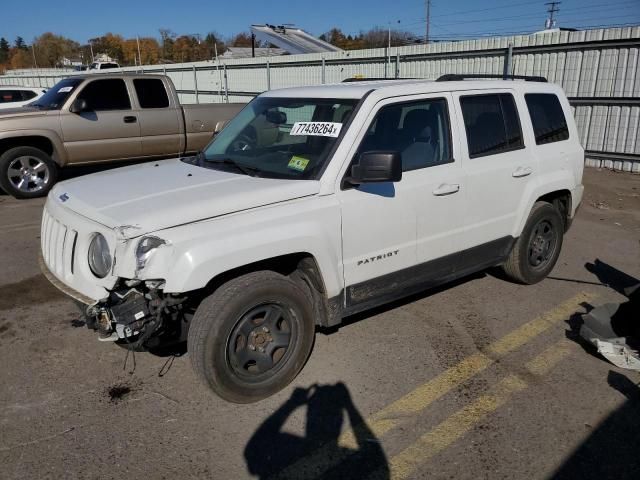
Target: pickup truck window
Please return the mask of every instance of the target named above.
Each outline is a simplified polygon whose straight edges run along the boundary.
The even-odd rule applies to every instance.
[[[165,108],[169,106],[169,99],[163,81],[159,79],[134,79],[133,81],[139,103],[141,108]]]
[[[453,161],[451,154],[451,138],[448,114],[447,103],[445,99],[430,99],[419,101],[389,105],[380,109],[370,126],[361,143],[355,158],[357,159],[361,153],[374,150],[390,150],[400,152],[402,159],[403,172],[449,163]]]
[[[129,97],[124,80],[120,79],[106,79],[102,80],[95,80],[88,83],[76,98],[85,100],[92,111],[129,110],[131,107]]]
[[[29,105],[46,110],[59,110],[63,106],[67,99],[76,88],[79,85],[83,82],[83,78],[75,78],[71,77],[61,81],[46,91],[46,93],[35,102]]]
[[[513,96],[506,93],[495,94],[464,96],[460,99],[464,120],[470,158],[474,158],[506,152],[524,147],[518,114]]]
[[[263,177],[295,179],[312,179],[320,172],[337,140],[341,130],[348,120],[357,102],[353,99],[315,99],[258,97],[246,106],[226,127],[206,149],[199,165],[209,168],[223,168]]]

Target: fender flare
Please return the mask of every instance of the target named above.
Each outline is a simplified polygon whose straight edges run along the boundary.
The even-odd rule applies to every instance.
[[[22,129],[18,130],[0,131],[0,141],[4,140],[17,139],[23,137],[41,137],[47,139],[53,145],[53,150],[52,159],[60,166],[64,166],[67,162],[68,157],[62,140],[56,132],[50,130],[32,129]]]

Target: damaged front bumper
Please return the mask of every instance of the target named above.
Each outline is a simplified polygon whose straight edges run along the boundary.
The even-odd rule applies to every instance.
[[[75,300],[83,304],[88,305],[95,303],[95,300],[83,294],[68,286],[56,278],[46,265],[41,253],[38,255],[38,262],[42,273],[50,283],[61,291]]]
[[[111,292],[107,298],[94,303],[88,306],[85,311],[85,319],[87,327],[98,332],[102,341],[114,341],[129,344],[135,347],[144,347],[152,341],[156,344],[160,343],[160,337],[173,340],[182,338],[183,325],[186,321],[184,314],[183,304],[186,298],[164,293],[158,288],[149,288],[149,284],[155,287],[159,282],[120,281],[117,287]]]

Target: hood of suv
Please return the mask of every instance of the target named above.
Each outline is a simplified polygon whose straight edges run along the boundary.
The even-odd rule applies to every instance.
[[[49,201],[62,202],[64,206],[92,220],[119,231],[125,237],[130,238],[154,231],[254,208],[316,194],[320,191],[320,182],[312,180],[290,180],[261,178],[195,166],[176,159],[136,165],[84,176],[58,183],[51,192]]]

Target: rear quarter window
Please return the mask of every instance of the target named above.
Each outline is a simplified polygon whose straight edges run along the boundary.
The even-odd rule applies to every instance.
[[[556,142],[566,140],[570,137],[565,116],[561,105],[558,98],[555,94],[536,94],[525,94],[525,99],[532,124],[537,145]]]
[[[159,79],[134,79],[134,85],[139,102],[141,108],[165,108],[169,106],[169,100],[163,81]]]

